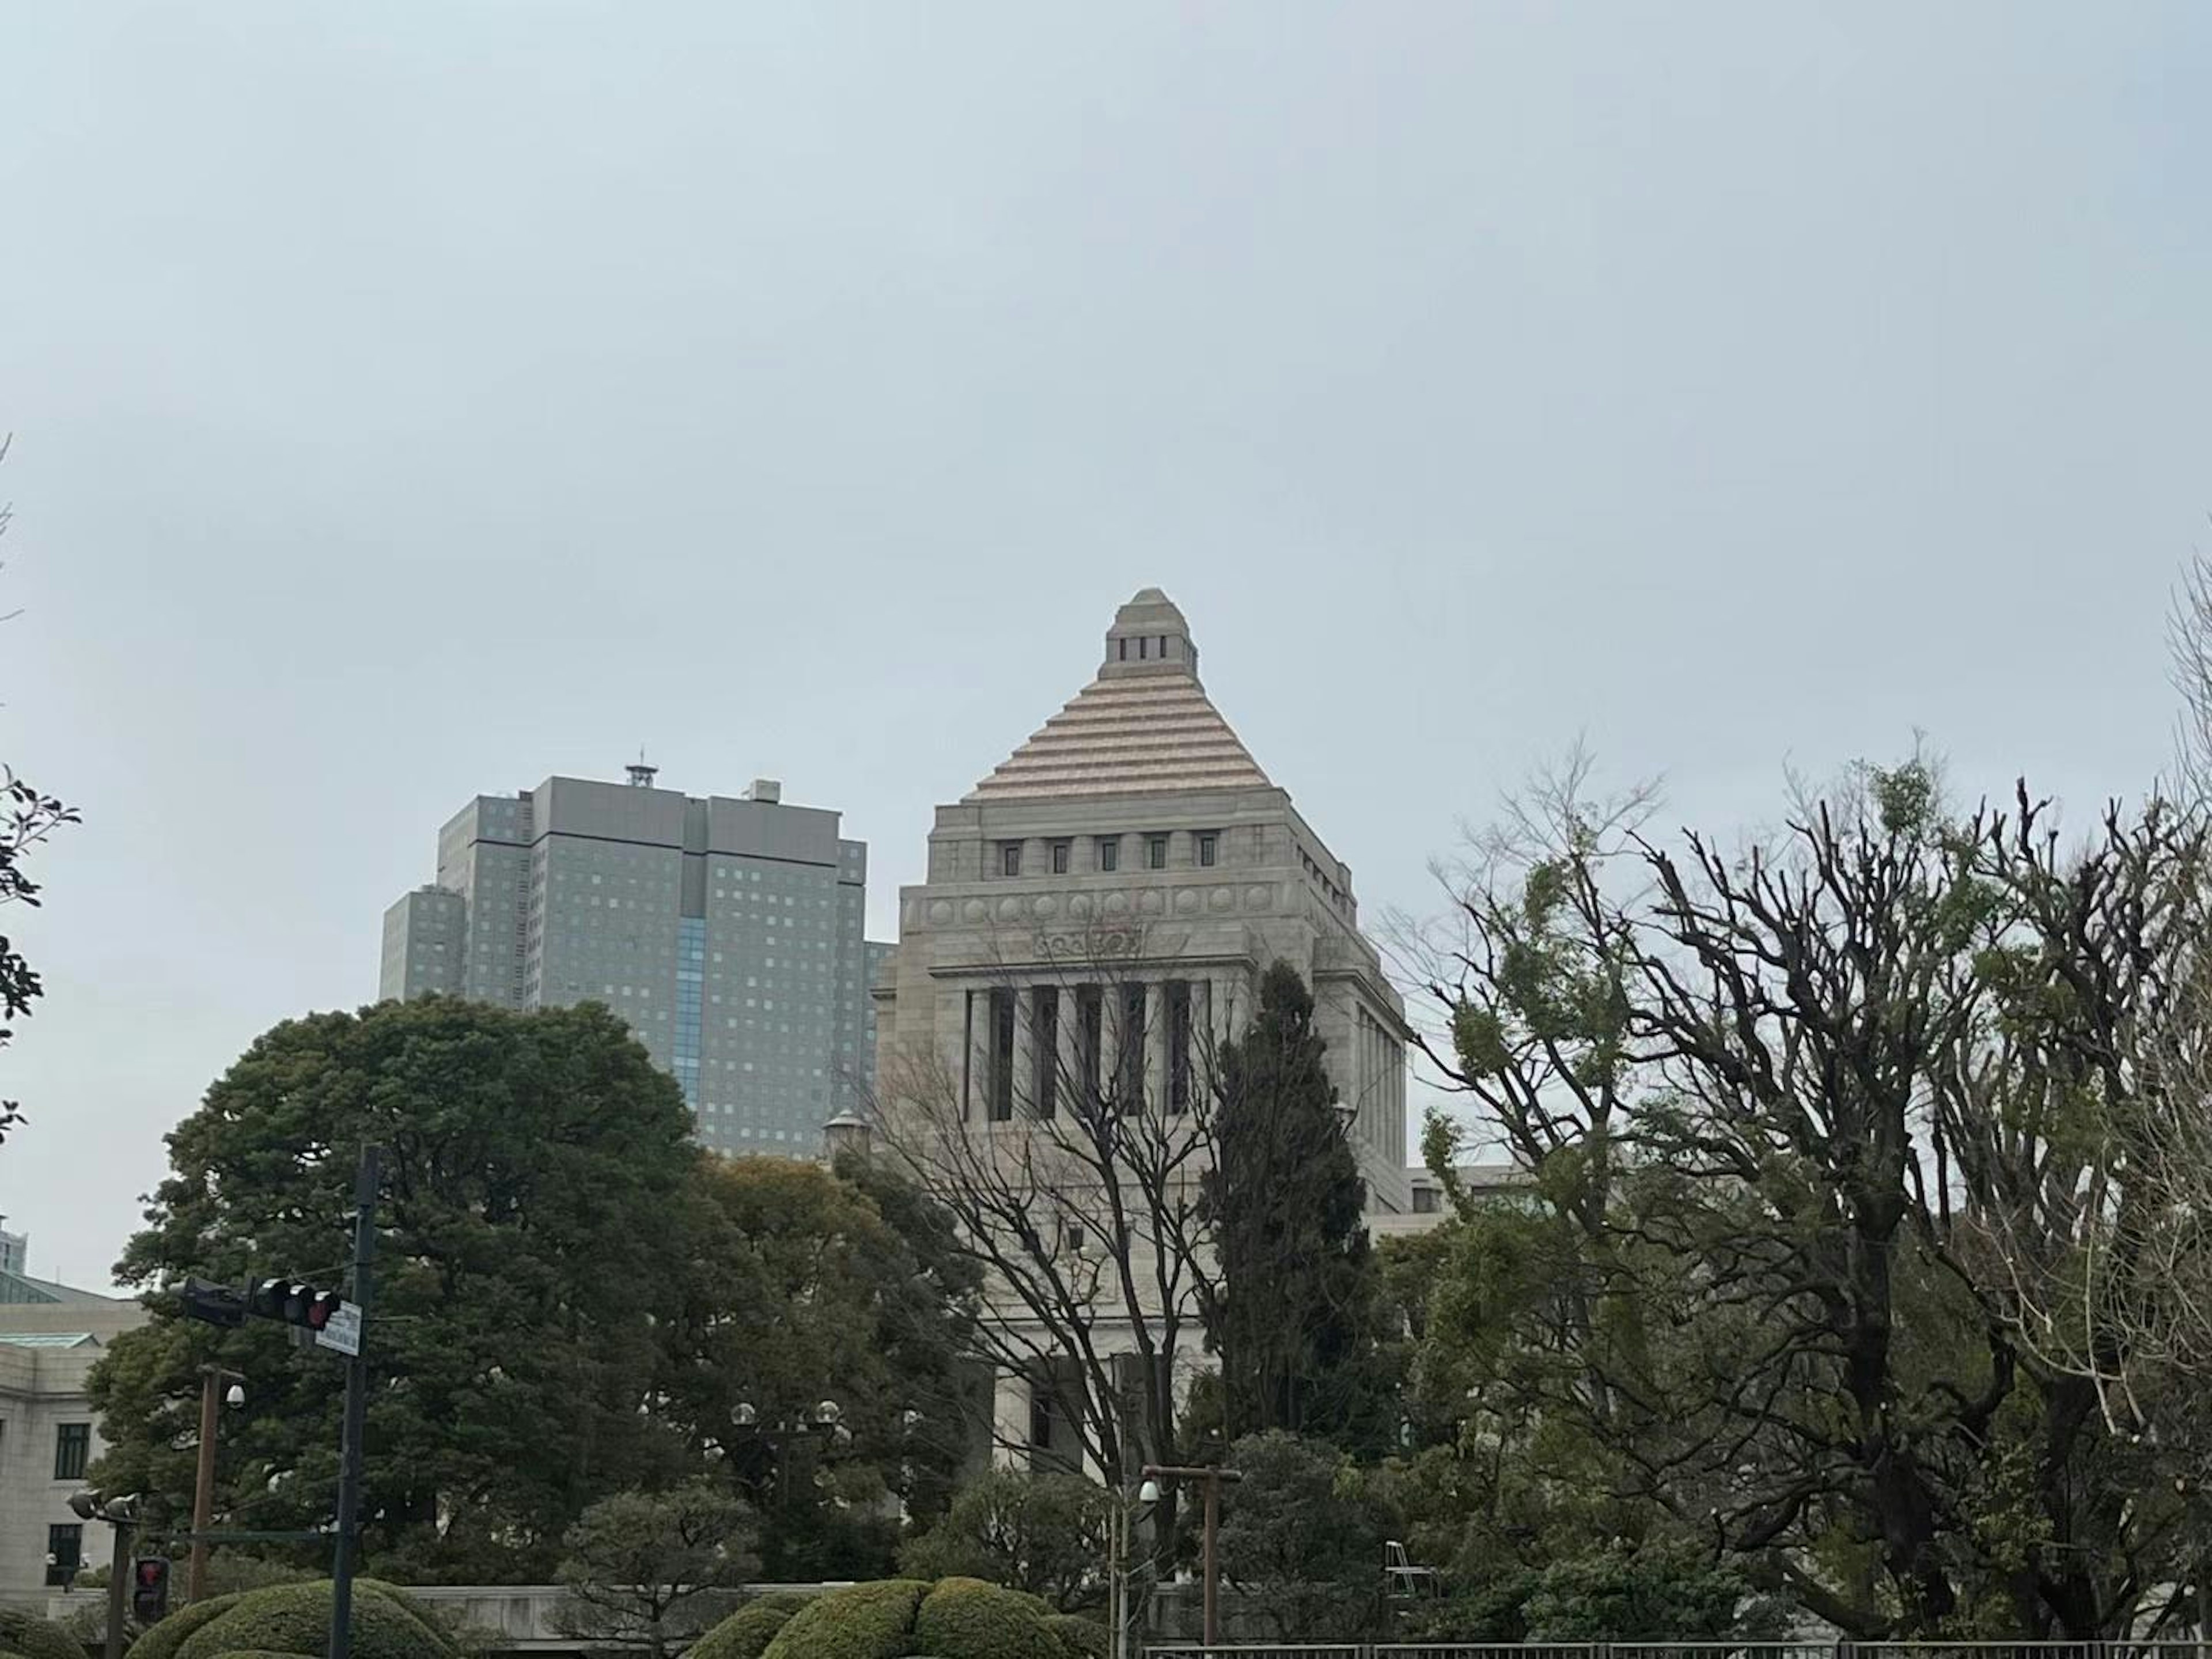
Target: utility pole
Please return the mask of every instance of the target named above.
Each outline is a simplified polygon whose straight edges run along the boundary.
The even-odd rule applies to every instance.
[[[332,1582],[331,1616],[327,1659],[349,1659],[355,1547],[362,1470],[366,1395],[366,1364],[357,1341],[347,1361]],[[349,1294],[365,1332],[372,1295],[372,1261],[375,1236],[375,1213],[380,1179],[380,1148],[366,1145],[361,1151],[355,1191],[355,1226]]]
[[[1179,1480],[1200,1482],[1203,1490],[1203,1601],[1204,1646],[1210,1651],[1218,1644],[1218,1540],[1220,1486],[1242,1480],[1241,1473],[1218,1466],[1146,1466],[1141,1471],[1148,1480]]]
[[[205,1535],[210,1529],[219,1430],[219,1409],[223,1383],[241,1380],[240,1375],[212,1364],[200,1366],[203,1383],[191,1542],[188,1563],[186,1601],[192,1603],[205,1598],[209,1548]]]

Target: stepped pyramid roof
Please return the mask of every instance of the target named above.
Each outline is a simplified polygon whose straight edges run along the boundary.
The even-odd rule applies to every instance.
[[[1271,781],[1206,696],[1198,678],[1196,652],[1182,611],[1158,588],[1147,587],[1119,609],[1106,637],[1106,653],[1097,677],[967,795],[967,802],[1225,789],[1271,788]]]

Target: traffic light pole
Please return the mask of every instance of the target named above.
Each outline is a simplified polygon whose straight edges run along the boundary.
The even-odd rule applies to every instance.
[[[328,1659],[349,1659],[353,1571],[362,1471],[366,1395],[366,1359],[358,1352],[348,1357],[342,1434],[340,1483],[337,1499]],[[380,1148],[368,1145],[361,1150],[355,1193],[355,1229],[350,1293],[366,1334],[372,1295],[372,1267],[380,1170]]]

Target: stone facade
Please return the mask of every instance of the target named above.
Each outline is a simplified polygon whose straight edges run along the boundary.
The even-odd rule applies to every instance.
[[[109,1564],[112,1532],[105,1523],[82,1523],[68,1505],[70,1498],[87,1487],[82,1471],[104,1450],[105,1440],[86,1393],[86,1376],[115,1336],[144,1322],[146,1310],[137,1303],[84,1292],[12,1273],[0,1273],[0,1601],[40,1607],[78,1571]]]
[[[1205,695],[1188,624],[1163,593],[1148,588],[1117,612],[1096,678],[962,801],[937,809],[924,884],[901,890],[899,946],[876,981],[881,1111],[902,1110],[894,1079],[926,1060],[962,1100],[961,1119],[981,1125],[1036,1111],[1039,1095],[1109,1066],[1142,1068],[1141,1098],[1170,1115],[1185,1109],[1210,1044],[1239,1033],[1250,1018],[1260,975],[1279,958],[1306,978],[1373,1212],[1388,1216],[1409,1212],[1404,1012],[1371,943],[1361,933],[1351,873],[1254,760]],[[997,1407],[1002,1443],[1035,1412],[1017,1382],[1003,1378]]]

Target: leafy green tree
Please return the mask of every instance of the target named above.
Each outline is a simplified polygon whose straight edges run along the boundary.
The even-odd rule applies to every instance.
[[[1328,1443],[1271,1430],[1238,1441],[1231,1448],[1229,1463],[1243,1478],[1227,1490],[1218,1541],[1223,1569],[1286,1641],[1371,1640],[1381,1626],[1384,1528],[1382,1516],[1344,1454]]]
[[[571,1596],[566,1620],[569,1632],[599,1645],[635,1650],[656,1659],[690,1643],[731,1608],[729,1604],[758,1570],[753,1512],[719,1482],[695,1480],[663,1492],[618,1493],[595,1502],[568,1531],[557,1578]]]
[[[965,1450],[957,1334],[970,1314],[962,1285],[922,1258],[858,1180],[791,1159],[704,1159],[685,1216],[681,1297],[662,1334],[672,1362],[659,1413],[697,1455],[713,1458],[761,1518],[763,1560],[771,1583],[878,1577],[890,1570],[898,1536],[884,1500],[918,1490],[942,1493]],[[926,1227],[921,1200],[884,1177],[864,1176],[910,1227]]]
[[[2166,1012],[2207,932],[2206,825],[2154,804],[2130,818],[2114,809],[2082,848],[2064,849],[2024,790],[2012,811],[1948,812],[1933,769],[1917,760],[1801,801],[1777,843],[1726,854],[1698,835],[1662,846],[1564,787],[1516,821],[1538,830],[1480,861],[1459,902],[1464,927],[1429,975],[1453,1040],[1436,1052],[1534,1177],[1527,1214],[1467,1200],[1422,1318],[1419,1396],[1425,1416],[1494,1467],[1482,1489],[1501,1535],[1546,1524],[1544,1495],[1574,1492],[1596,1537],[1611,1510],[1638,1544],[1690,1540],[1850,1633],[2100,1637],[2177,1615],[2158,1583],[2189,1582],[2204,1557],[2203,1523],[2146,1447],[2153,1426],[2186,1435],[2178,1389],[2131,1400],[2114,1384],[2148,1322],[2109,1321],[2087,1353],[2050,1341],[2034,1290],[2080,1284],[2079,1266],[2109,1235],[2094,1224],[2130,1203],[2124,1127],[2165,1110]],[[2115,1269],[2104,1283],[2157,1295],[2150,1276]],[[1454,1147],[1439,1135],[1431,1161],[1449,1170]]]
[[[1389,1444],[1389,1425],[1376,1350],[1376,1284],[1364,1224],[1364,1188],[1340,1115],[1310,993],[1294,969],[1279,960],[1263,975],[1256,1017],[1244,1036],[1223,1048],[1217,1069],[1216,1160],[1201,1178],[1201,1215],[1212,1230],[1220,1270],[1201,1302],[1209,1345],[1221,1358],[1224,1426],[1230,1437],[1272,1429]]]
[[[942,1522],[901,1549],[901,1573],[916,1578],[970,1577],[1036,1595],[1063,1613],[1094,1606],[1106,1599],[1105,1564],[1110,1559],[1115,1498],[1108,1491],[1078,1476],[1000,1469],[981,1475],[962,1490]]]
[[[385,1147],[374,1302],[363,1350],[371,1367],[363,1514],[363,1552],[372,1571],[434,1582],[543,1581],[559,1559],[562,1534],[599,1497],[664,1478],[678,1468],[680,1447],[647,1409],[664,1365],[662,1338],[688,1275],[678,1213],[698,1161],[681,1094],[613,1016],[597,1005],[526,1014],[435,998],[288,1020],[258,1040],[169,1137],[172,1164],[117,1273],[147,1292],[153,1319],[115,1341],[89,1384],[113,1439],[94,1476],[101,1485],[144,1492],[152,1517],[180,1523],[190,1513],[199,1364],[216,1360],[249,1377],[248,1406],[225,1421],[216,1510],[233,1526],[271,1530],[319,1527],[334,1511],[341,1389],[331,1356],[294,1347],[284,1328],[258,1319],[222,1333],[182,1318],[173,1290],[187,1273],[234,1284],[286,1273],[333,1284],[348,1255],[353,1167],[363,1142]]]
[[[27,853],[57,827],[79,821],[77,812],[17,777],[10,769],[0,763],[0,906],[16,903],[36,908],[41,887],[22,868]],[[33,1003],[45,994],[41,978],[4,933],[0,933],[0,1048],[4,1048],[13,1036],[12,1021],[29,1015]],[[0,1099],[0,1139],[22,1120],[17,1102]]]

